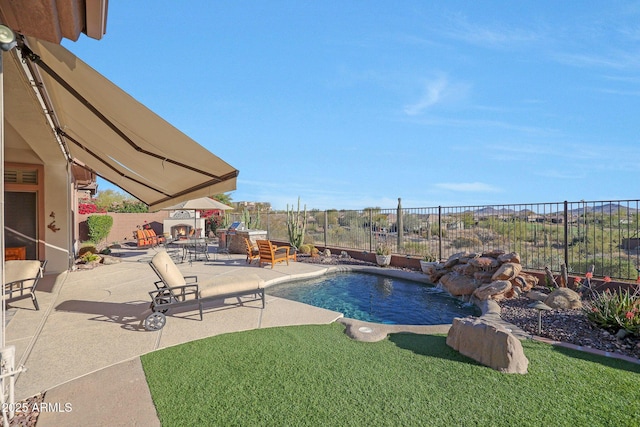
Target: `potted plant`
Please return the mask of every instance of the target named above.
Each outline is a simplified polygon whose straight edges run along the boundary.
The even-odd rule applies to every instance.
[[[376,261],[379,266],[386,266],[390,265],[391,259],[391,248],[386,244],[380,244],[376,249]]]
[[[431,273],[438,263],[436,256],[430,252],[427,252],[420,261],[421,270],[425,273]]]

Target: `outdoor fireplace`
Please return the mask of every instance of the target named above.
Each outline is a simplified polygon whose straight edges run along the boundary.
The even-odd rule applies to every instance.
[[[163,233],[170,235],[172,239],[188,238],[190,233],[194,228],[197,232],[199,230],[197,229],[204,230],[205,226],[205,219],[200,217],[194,211],[184,210],[178,210],[169,215],[171,216],[163,221]],[[203,237],[201,235],[194,237]]]
[[[171,227],[170,232],[173,239],[175,239],[186,238],[189,234],[191,230],[193,227],[190,225],[183,224],[179,224]]]

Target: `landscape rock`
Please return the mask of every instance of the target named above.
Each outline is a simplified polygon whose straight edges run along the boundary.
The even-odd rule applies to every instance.
[[[580,295],[574,291],[570,289],[566,288],[558,288],[551,293],[545,300],[544,303],[550,307],[554,309],[577,309],[582,308],[582,304]]]
[[[473,274],[473,277],[481,283],[491,283],[492,279],[493,273],[489,271],[488,272],[482,271],[478,271]]]
[[[495,272],[492,278],[494,280],[511,280],[515,278],[522,270],[522,265],[518,263],[507,262],[501,265],[499,269]]]
[[[485,284],[476,289],[473,294],[477,299],[481,300],[485,300],[492,299],[497,301],[506,298],[505,294],[513,288],[510,282],[505,280],[498,280],[492,282],[488,284]],[[509,294],[512,296],[514,294]]]
[[[484,257],[475,258],[469,261],[469,264],[477,268],[482,271],[487,271],[498,268],[500,264],[497,259],[490,257],[483,256]]]
[[[110,265],[120,263],[122,262],[122,260],[116,257],[107,255],[103,255],[102,262],[102,264],[106,265]]]
[[[548,298],[549,295],[545,293],[538,291],[529,291],[526,295],[527,298],[532,300],[545,302],[544,301]]]
[[[516,252],[512,252],[510,253],[506,253],[498,256],[497,258],[498,262],[503,263],[516,263],[520,264],[520,257],[518,253]]]
[[[461,258],[463,258],[468,257],[469,253],[467,252],[462,252],[451,255],[444,264],[444,268],[448,268],[447,269],[451,268],[460,262]]]
[[[527,374],[529,362],[525,355],[520,341],[502,326],[492,324],[480,318],[455,318],[447,336],[446,344],[462,354],[496,370],[505,373]]]
[[[488,251],[483,253],[482,256],[492,257],[493,258],[497,258],[506,253],[505,252],[504,250],[494,249],[495,250]]]
[[[522,291],[527,292],[534,288],[534,287],[538,285],[539,281],[537,277],[528,273],[520,272],[517,277],[512,280],[512,285],[520,287]]]
[[[480,285],[480,283],[472,277],[461,275],[454,273],[449,273],[440,278],[440,283],[445,290],[454,296],[471,295]]]

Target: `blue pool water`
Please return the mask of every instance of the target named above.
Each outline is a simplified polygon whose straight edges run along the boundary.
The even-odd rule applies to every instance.
[[[476,307],[462,302],[437,288],[412,281],[371,274],[355,273],[346,273],[315,279],[277,284],[266,289],[268,294],[343,313],[345,317],[376,323],[414,325],[432,325],[452,323],[454,317],[476,316],[480,314]]]

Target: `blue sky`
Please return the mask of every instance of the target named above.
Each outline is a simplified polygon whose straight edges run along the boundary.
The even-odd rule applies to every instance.
[[[638,180],[640,163],[640,2],[476,1],[192,1],[178,7],[176,2],[140,0],[133,2],[109,2],[107,35],[99,42],[83,36],[76,42],[64,42],[67,48],[155,112],[240,171],[233,201],[267,201],[280,210],[300,199],[308,208],[333,209],[394,208],[400,196],[404,207],[449,206],[640,198]]]

